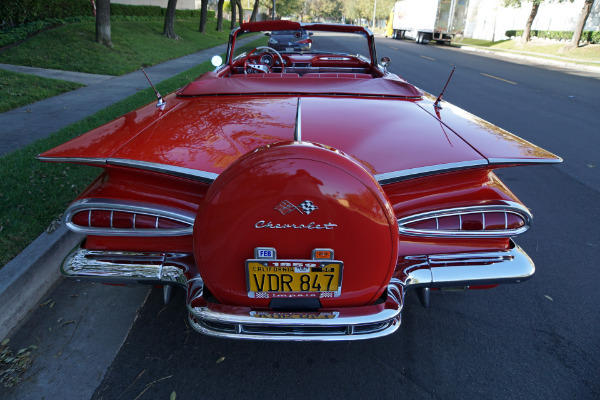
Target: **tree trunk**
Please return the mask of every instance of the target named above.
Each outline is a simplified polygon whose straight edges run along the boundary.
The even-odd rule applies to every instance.
[[[216,30],[221,33],[223,29],[223,10],[224,0],[218,0],[217,7],[217,26]]]
[[[238,8],[239,12],[239,23],[240,27],[243,23],[244,21],[244,14],[243,7],[241,1],[242,0],[236,0],[236,2],[235,2]]]
[[[108,47],[112,47],[111,35],[110,18],[110,0],[97,0],[96,13],[96,42]]]
[[[207,8],[208,4],[208,0],[201,0],[201,10],[200,19],[199,32],[201,33],[205,33],[206,31],[207,19],[207,15],[208,11]]]
[[[231,30],[235,29],[236,25],[236,5],[235,1],[231,1],[233,2],[230,2],[231,10]]]
[[[523,42],[529,42],[531,38],[531,27],[536,16],[540,5],[540,3],[536,1],[534,1],[532,5],[532,8],[526,24],[522,39]]]
[[[250,22],[256,22],[258,12],[259,4],[259,0],[255,0],[253,7],[252,13],[250,18]]]
[[[174,29],[174,23],[176,8],[177,0],[169,0],[168,3],[165,18],[164,24],[163,35],[171,39],[179,39],[179,36],[175,34]]]
[[[591,11],[593,4],[594,0],[585,0],[584,5],[580,14],[579,19],[574,30],[573,36],[571,42],[566,47],[566,51],[578,47],[587,19]]]

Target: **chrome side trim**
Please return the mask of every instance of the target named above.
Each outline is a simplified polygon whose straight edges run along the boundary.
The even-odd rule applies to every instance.
[[[409,179],[440,173],[483,166],[487,166],[488,164],[487,160],[484,159],[478,160],[442,164],[424,167],[421,167],[386,173],[378,174],[374,176],[380,185],[390,184]]]
[[[494,165],[517,164],[553,164],[562,163],[563,159],[557,156],[557,159],[536,159],[504,158],[488,158],[490,165]]]
[[[505,237],[518,235],[528,230],[530,226],[533,217],[529,210],[521,204],[510,201],[502,201],[497,204],[463,207],[431,211],[413,215],[398,219],[399,234],[414,236],[439,237],[455,237],[459,238],[480,237]],[[485,227],[485,212],[499,212],[505,214],[505,230],[497,231],[490,230],[490,231],[479,230],[475,231],[419,229],[407,227],[404,225],[428,219],[436,218],[437,229],[439,229],[439,218],[443,217],[468,214],[482,213]],[[514,214],[520,216],[525,221],[524,226],[518,229],[507,229],[507,214]]]
[[[90,164],[96,166],[104,166],[109,165],[122,166],[166,174],[211,184],[219,175],[211,172],[197,170],[189,168],[175,166],[158,163],[149,162],[134,160],[114,158],[95,158],[73,157],[42,157],[38,155],[35,159],[46,162],[58,162],[71,163]]]
[[[85,164],[100,165],[106,165],[108,159],[104,158],[96,158],[74,157],[43,157],[38,155],[35,158],[40,161],[49,162],[77,163]]]
[[[110,236],[142,236],[146,237],[167,236],[183,236],[192,234],[195,217],[194,213],[169,207],[145,203],[122,200],[95,198],[78,200],[71,204],[67,209],[65,213],[65,222],[68,228],[75,232],[93,235]],[[156,217],[156,229],[138,229],[132,228],[124,229],[112,228],[112,211],[149,215]],[[83,227],[72,222],[72,218],[79,212],[89,210],[100,210],[111,211],[111,228],[91,227],[89,220],[91,213],[88,217],[88,227]],[[187,224],[188,226],[184,228],[164,229],[158,229],[159,217],[173,220]]]
[[[106,162],[110,165],[122,166],[157,172],[194,180],[211,184],[218,176],[218,174],[210,172],[196,170],[194,169],[163,164],[136,160],[113,158],[108,158]]]

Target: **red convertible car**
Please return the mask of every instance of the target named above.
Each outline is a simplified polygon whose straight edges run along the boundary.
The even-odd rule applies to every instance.
[[[61,270],[65,276],[110,283],[161,285],[167,302],[173,287],[184,288],[190,325],[199,332],[220,337],[275,340],[349,340],[381,337],[399,329],[405,294],[413,289],[427,306],[431,290],[450,288],[487,288],[499,284],[526,281],[534,272],[534,263],[511,238],[528,230],[532,217],[529,211],[494,174],[495,169],[519,165],[557,163],[562,159],[483,120],[426,93],[386,70],[389,59],[377,62],[374,37],[369,30],[358,26],[271,21],[244,24],[231,34],[225,62],[178,91],[40,155],[40,161],[88,164],[102,168],[101,174],[69,207],[64,215],[69,229],[86,234],[85,239],[65,260]],[[310,50],[289,48],[281,51],[265,46],[278,31],[309,31],[312,42]]]

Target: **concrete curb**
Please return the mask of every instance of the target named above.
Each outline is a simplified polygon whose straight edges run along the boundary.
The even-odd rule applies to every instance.
[[[45,232],[33,241],[29,246],[10,262],[0,269],[0,303],[2,307],[2,312],[0,316],[0,339],[4,338],[25,319],[27,315],[57,281],[61,275],[58,267],[68,253],[84,236],[70,231],[64,225],[60,225],[58,229],[51,233]]]
[[[42,234],[17,256],[0,270],[0,303],[2,307],[0,318],[0,341],[23,323],[29,313],[61,276],[58,268],[68,253],[84,236],[69,231],[62,223],[55,232]],[[53,133],[62,127],[69,125],[142,90],[150,86],[142,75],[137,71],[120,77],[110,77],[106,79],[101,75],[96,77],[101,82],[89,86],[1,114],[0,125],[9,126],[18,133],[19,139],[25,137],[28,142],[22,143],[0,134],[0,142],[18,144],[12,151]],[[173,60],[163,62],[147,69],[155,84],[211,59],[213,55],[225,52],[228,45],[223,44]],[[30,114],[23,114],[21,109],[39,107],[43,111]],[[242,44],[257,39],[252,36],[238,41]],[[44,131],[37,136],[32,133],[32,127]],[[82,106],[86,99],[91,100],[89,107]],[[24,121],[24,115],[37,118]],[[28,72],[40,72],[39,69],[29,69]],[[54,110],[47,105],[55,102]],[[4,154],[0,146],[0,157]],[[29,135],[21,135],[25,131]]]
[[[550,58],[530,56],[524,54],[520,54],[508,52],[483,49],[471,46],[460,46],[462,50],[497,56],[499,57],[526,61],[566,68],[576,70],[587,71],[596,73],[600,73],[600,66],[598,67],[589,65],[579,64],[561,60],[555,60]]]

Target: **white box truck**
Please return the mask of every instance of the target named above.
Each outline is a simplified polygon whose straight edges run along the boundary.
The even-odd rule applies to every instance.
[[[426,44],[433,39],[439,44],[449,43],[454,39],[455,35],[462,35],[464,32],[468,8],[468,0],[403,0],[396,2],[392,11],[393,15],[393,19],[392,26],[394,39],[400,39],[404,38],[415,39],[417,43]]]

